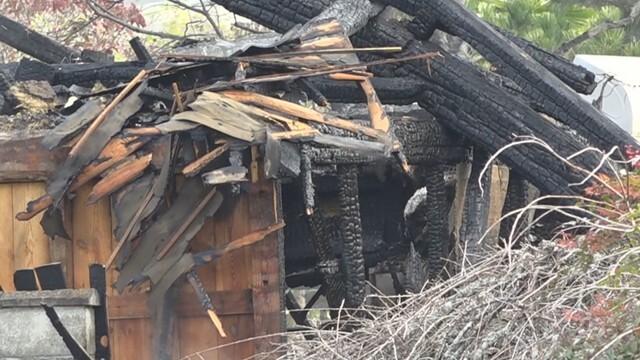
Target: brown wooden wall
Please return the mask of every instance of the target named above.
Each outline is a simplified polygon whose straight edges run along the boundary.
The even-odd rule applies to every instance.
[[[199,305],[190,287],[186,285],[181,289],[176,310],[178,314],[172,338],[174,358],[179,359],[203,350],[264,334],[280,332],[280,295],[278,253],[278,236],[274,234],[261,242],[234,252],[198,270],[203,283],[208,290],[228,337],[221,339],[209,318]],[[109,199],[104,199],[91,207],[84,204],[91,189],[91,184],[78,190],[74,199],[64,204],[68,232],[73,240],[49,239],[39,225],[41,214],[28,222],[15,221],[14,215],[26,207],[27,202],[45,193],[44,182],[25,182],[20,183],[0,183],[0,283],[6,291],[14,291],[12,276],[14,270],[57,261],[65,263],[67,282],[75,288],[88,288],[88,266],[92,263],[105,263],[115,245],[112,235],[111,213]],[[232,201],[231,210],[207,220],[204,227],[194,240],[192,246],[197,249],[219,246],[253,231],[260,230],[275,222],[274,213],[276,209],[275,185],[270,181],[252,185],[252,192],[226,201]],[[138,294],[118,295],[110,288],[108,300],[113,360],[153,359],[152,334],[154,328],[150,321],[145,296]],[[258,341],[249,341],[206,352],[191,359],[243,359],[267,348],[273,339]],[[109,284],[114,275],[112,270],[108,275]]]

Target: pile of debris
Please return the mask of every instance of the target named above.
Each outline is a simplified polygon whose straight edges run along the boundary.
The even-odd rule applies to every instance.
[[[19,81],[28,73],[31,80],[10,85],[6,93],[25,108],[21,113],[52,119],[51,112],[59,112],[55,126],[42,141],[47,149],[70,147],[67,157],[48,182],[45,195],[32,201],[15,218],[25,221],[44,211],[42,225],[48,235],[67,238],[59,205],[65,196],[98,177],[88,200],[89,205],[111,195],[115,223],[114,234],[119,243],[105,266],[119,270],[114,287],[119,291],[151,284],[149,302],[154,308],[162,303],[166,291],[179,279],[188,278],[217,325],[213,308],[194,270],[238,248],[252,244],[283,228],[284,222],[277,222],[262,230],[240,238],[222,248],[196,253],[188,252],[190,242],[203,225],[205,219],[214,215],[224,201],[234,201],[222,195],[244,191],[242,184],[265,178],[302,177],[306,180],[305,204],[307,215],[315,209],[310,159],[314,156],[343,156],[362,163],[391,158],[410,177],[410,167],[394,134],[389,119],[373,87],[366,66],[435,57],[438,53],[428,53],[364,64],[359,62],[356,52],[401,52],[401,47],[354,49],[338,21],[326,20],[302,27],[298,26],[282,36],[253,38],[235,43],[220,54],[206,55],[189,53],[189,48],[162,55],[163,61],[156,64],[138,40],[131,41],[141,61],[96,67],[92,64],[49,65],[32,60],[22,60],[13,76]],[[328,102],[314,84],[336,82],[346,83],[366,99],[370,116],[370,125],[351,121],[301,105],[304,93],[287,92],[287,99],[263,95],[277,93],[291,81],[303,89],[320,106],[327,106]],[[122,85],[107,76],[121,71],[127,77],[135,69],[138,73]],[[108,87],[86,89],[84,78],[92,85],[101,79]],[[175,176],[177,172],[185,177],[181,185]],[[224,185],[231,185],[231,191],[219,191]],[[324,77],[319,81],[309,81],[313,77]],[[357,181],[351,191],[358,191]]]

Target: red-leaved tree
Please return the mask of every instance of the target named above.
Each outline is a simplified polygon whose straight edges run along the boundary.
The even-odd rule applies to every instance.
[[[117,52],[128,55],[129,51],[128,40],[135,34],[125,24],[141,28],[146,27],[146,21],[139,8],[135,4],[125,3],[121,0],[0,0],[0,8],[5,16],[9,17],[42,34],[57,40],[63,44],[78,50],[87,49],[110,52]],[[24,55],[7,46],[0,44],[0,62],[7,62],[18,61]],[[117,18],[121,23],[117,22],[100,15],[96,9],[102,13]]]

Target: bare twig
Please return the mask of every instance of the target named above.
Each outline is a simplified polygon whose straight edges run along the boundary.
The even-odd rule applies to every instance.
[[[628,17],[615,21],[606,21],[588,30],[574,38],[561,44],[554,52],[556,54],[563,54],[571,50],[571,49],[584,42],[595,37],[604,32],[612,29],[623,28],[627,27],[633,24],[640,13],[640,0],[632,7]]]
[[[88,6],[99,16],[105,18],[118,24],[130,30],[135,32],[158,37],[163,38],[175,40],[185,40],[185,37],[173,35],[168,33],[160,32],[153,31],[144,29],[130,24],[114,15],[106,9],[97,4],[94,0],[85,0]]]

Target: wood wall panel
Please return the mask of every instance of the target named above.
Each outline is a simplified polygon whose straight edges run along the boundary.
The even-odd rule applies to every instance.
[[[14,265],[14,269],[30,268],[48,263],[50,262],[50,254],[49,239],[41,227],[40,222],[42,218],[41,213],[29,221],[13,221]],[[12,185],[13,215],[25,209],[28,202],[39,197],[45,193],[45,184],[40,182],[35,183],[17,183]]]
[[[14,291],[13,278],[13,273],[15,269],[14,263],[13,218],[13,209],[12,184],[0,184],[0,286],[6,291]]]

